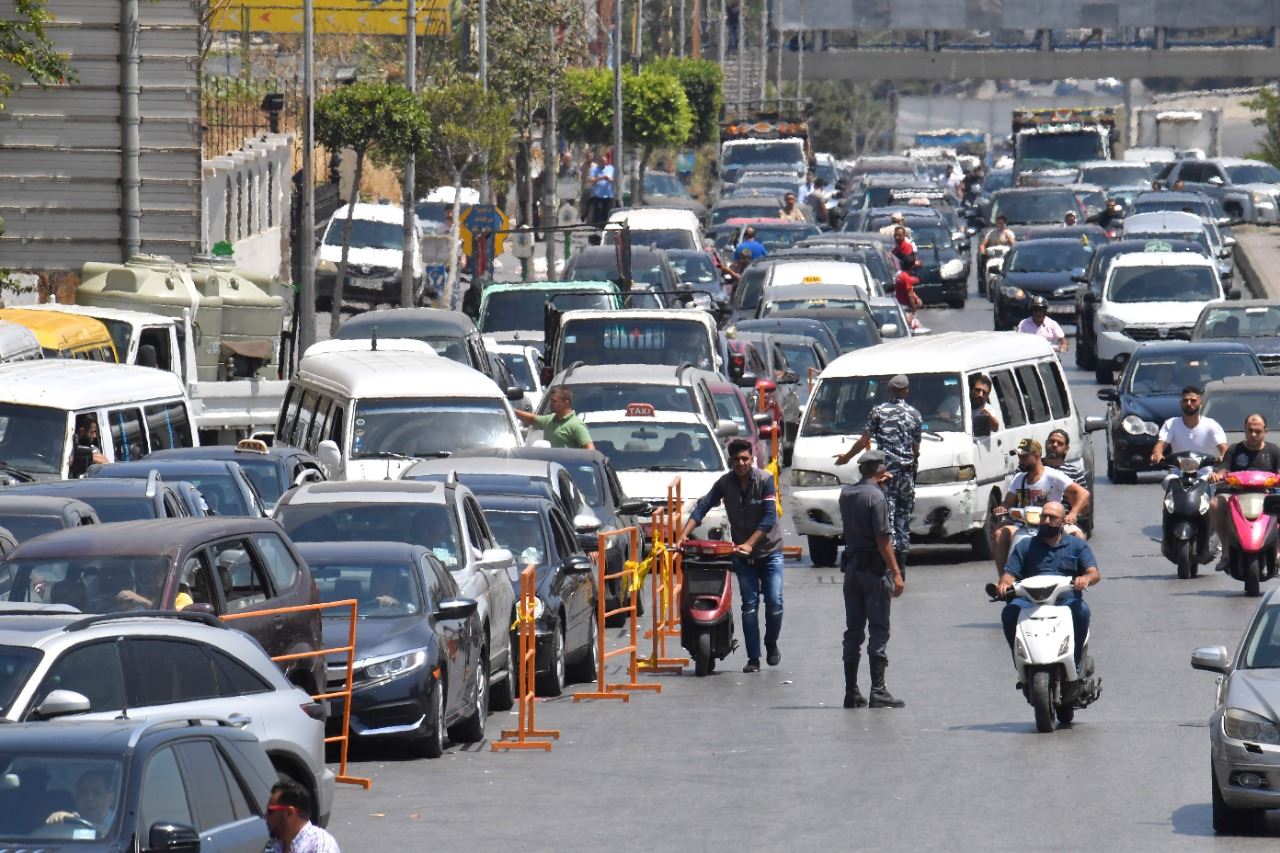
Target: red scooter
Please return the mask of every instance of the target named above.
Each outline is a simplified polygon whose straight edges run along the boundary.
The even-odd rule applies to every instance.
[[[683,581],[680,597],[681,627],[681,646],[693,657],[696,677],[704,677],[714,670],[716,661],[726,658],[737,646],[734,636],[732,581],[732,558],[734,547],[732,543],[718,540],[697,540],[687,539],[681,545]]]
[[[1247,470],[1228,473],[1223,482],[1231,491],[1228,501],[1231,534],[1227,542],[1222,543],[1228,554],[1226,571],[1232,578],[1244,583],[1246,596],[1260,596],[1260,582],[1275,577],[1277,570],[1277,517],[1267,511],[1275,501],[1274,497],[1268,501],[1268,493],[1280,484],[1280,477],[1271,472]]]

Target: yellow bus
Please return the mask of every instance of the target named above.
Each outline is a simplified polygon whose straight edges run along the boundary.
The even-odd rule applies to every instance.
[[[70,358],[112,363],[118,362],[117,352],[107,327],[100,321],[91,317],[49,311],[9,308],[0,310],[0,319],[22,325],[34,332],[46,358]]]

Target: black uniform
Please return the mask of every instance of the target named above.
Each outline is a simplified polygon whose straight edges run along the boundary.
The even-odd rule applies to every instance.
[[[846,630],[844,634],[843,657],[846,667],[856,668],[860,659],[860,650],[865,636],[874,680],[878,669],[881,675],[887,663],[886,647],[889,637],[890,613],[893,585],[886,566],[876,546],[876,537],[892,535],[887,499],[882,489],[871,479],[862,479],[856,485],[842,487],[839,500],[845,547],[842,557],[843,584],[846,614]]]

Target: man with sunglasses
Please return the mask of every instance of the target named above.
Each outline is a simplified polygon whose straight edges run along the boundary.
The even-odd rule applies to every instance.
[[[303,789],[293,782],[280,782],[273,787],[267,808],[266,821],[273,842],[267,849],[269,853],[340,853],[339,845],[330,833],[310,822],[310,795]]]

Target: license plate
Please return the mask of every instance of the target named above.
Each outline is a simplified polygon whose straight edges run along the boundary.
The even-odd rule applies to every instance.
[[[382,284],[381,279],[365,277],[353,277],[351,286],[364,289],[380,290]]]
[[[1050,314],[1059,315],[1068,315],[1074,312],[1074,306],[1070,305],[1051,305],[1049,311]]]

